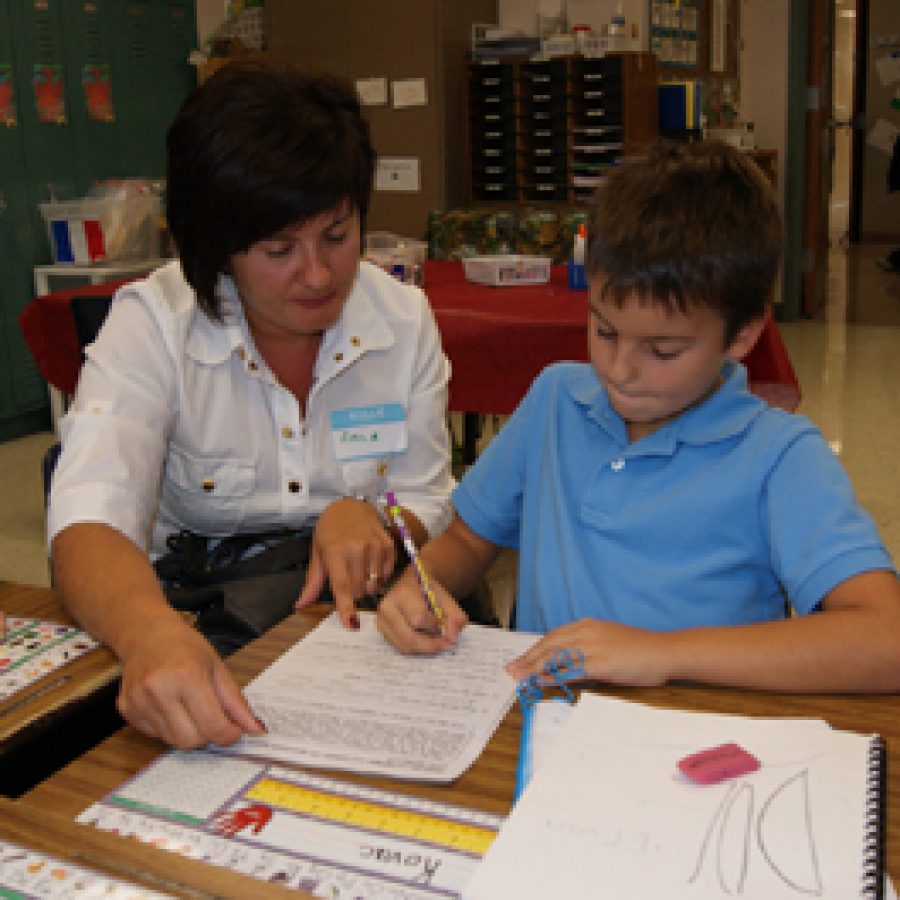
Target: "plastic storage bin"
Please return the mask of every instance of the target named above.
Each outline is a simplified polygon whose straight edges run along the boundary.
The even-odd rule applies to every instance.
[[[403,283],[413,283],[421,286],[423,279],[424,263],[427,256],[428,246],[426,242],[406,238],[389,232],[378,231],[366,233],[364,255],[366,259],[383,268]]]
[[[41,213],[47,224],[53,260],[57,264],[87,264],[158,257],[159,251],[161,205],[159,196],[148,194],[130,194],[125,197],[87,198],[73,201],[44,203],[39,205]]]
[[[550,276],[551,258],[541,256],[510,255],[496,255],[492,256],[476,256],[463,259],[464,270],[466,279],[473,282],[498,286],[548,283]]]

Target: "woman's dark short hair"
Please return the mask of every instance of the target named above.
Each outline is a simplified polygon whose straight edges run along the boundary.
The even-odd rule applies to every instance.
[[[197,293],[200,306],[215,319],[221,316],[215,289],[219,273],[227,270],[229,257],[291,225],[302,223],[349,200],[364,222],[369,202],[374,162],[370,132],[351,84],[335,76],[310,73],[288,64],[236,60],[221,68],[186,98],[167,134],[167,221],[187,279]]]
[[[684,312],[693,304],[703,304],[720,313],[726,324],[726,343],[730,343],[745,324],[764,314],[770,301],[782,253],[781,221],[774,192],[762,172],[745,153],[719,142],[689,143],[660,143],[648,156],[614,169],[594,195],[588,235],[588,265],[591,276],[603,278],[602,295],[620,304],[632,296]]]

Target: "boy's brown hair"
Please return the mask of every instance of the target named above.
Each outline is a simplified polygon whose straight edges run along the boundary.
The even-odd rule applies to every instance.
[[[648,156],[614,169],[594,195],[589,221],[587,266],[592,279],[601,279],[600,293],[620,305],[632,296],[685,313],[692,304],[702,304],[721,314],[726,324],[726,343],[730,343],[744,325],[767,312],[781,257],[783,229],[773,189],[761,171],[745,153],[719,142],[658,144]]]

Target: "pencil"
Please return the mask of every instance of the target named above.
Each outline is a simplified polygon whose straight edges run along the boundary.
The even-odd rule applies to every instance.
[[[386,491],[385,495],[387,511],[399,534],[409,557],[428,607],[437,620],[439,632],[443,634],[444,626],[444,612],[431,587],[425,570],[414,542],[402,516],[401,509],[392,491]]]

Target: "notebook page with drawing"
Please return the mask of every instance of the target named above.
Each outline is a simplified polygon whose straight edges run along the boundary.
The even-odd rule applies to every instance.
[[[631,900],[715,900],[733,896],[786,900],[812,896],[836,900],[883,896],[881,805],[883,744],[879,738],[838,731],[817,720],[761,719],[657,709],[617,699],[583,694],[463,894],[472,900],[514,895],[519,900],[557,896],[627,897]],[[678,771],[677,762],[699,750],[734,742],[761,762],[758,770],[711,784],[696,784]]]
[[[245,736],[230,748],[215,748],[216,752],[399,778],[444,782],[455,780],[476,760],[514,701],[516,682],[504,671],[504,664],[524,652],[539,636],[470,624],[465,628],[455,649],[432,657],[404,656],[388,644],[376,629],[374,614],[359,612],[360,630],[345,629],[333,613],[251,682],[244,691],[250,704],[269,730],[264,736]]]

